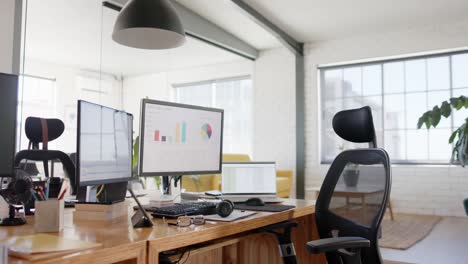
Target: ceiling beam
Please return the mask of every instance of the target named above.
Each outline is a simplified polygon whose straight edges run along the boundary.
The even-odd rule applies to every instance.
[[[249,18],[255,22],[260,26],[269,32],[277,39],[287,48],[295,54],[303,56],[303,43],[296,40],[265,17],[245,2],[242,0],[231,0],[234,4],[238,6]]]
[[[296,40],[242,0],[231,0],[234,4],[238,6],[245,15],[269,32],[283,44],[288,49],[292,52],[295,57],[295,111],[296,129],[295,133],[296,139],[296,148],[295,152],[296,156],[296,198],[305,199],[305,87],[304,80],[305,76],[304,67],[304,44]]]
[[[175,1],[172,1],[173,6],[175,7],[181,19],[187,35],[194,38],[230,52],[248,59],[254,60],[258,57],[259,51],[252,46],[204,18]],[[113,1],[103,1],[103,5],[119,12],[127,0],[115,0]]]

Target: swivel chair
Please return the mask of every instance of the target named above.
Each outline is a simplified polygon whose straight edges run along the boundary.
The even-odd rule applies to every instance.
[[[28,150],[19,151],[16,155],[15,160],[15,166],[19,166],[22,160],[42,161],[44,165],[44,173],[46,177],[49,177],[48,161],[58,160],[62,163],[66,176],[70,179],[71,191],[73,195],[76,191],[75,166],[74,164],[68,155],[61,151],[48,149],[48,143],[60,137],[64,130],[64,125],[62,121],[58,119],[47,119],[35,117],[27,117],[25,125],[25,131],[26,135],[30,141],[29,143]],[[42,143],[42,149],[39,149],[39,144]]]
[[[320,239],[308,242],[305,247],[311,254],[325,253],[327,260],[329,264],[378,264],[383,263],[380,254],[378,245],[379,229],[389,199],[391,182],[391,170],[389,157],[385,150],[376,148],[375,134],[371,111],[369,107],[344,111],[336,114],[333,121],[333,126],[336,133],[345,140],[362,143],[367,141],[371,148],[348,150],[344,151],[335,158],[323,182],[315,207],[315,216]],[[367,190],[372,190],[373,195],[365,200],[358,201],[348,194],[358,191]],[[348,181],[343,179],[352,175],[360,180]]]

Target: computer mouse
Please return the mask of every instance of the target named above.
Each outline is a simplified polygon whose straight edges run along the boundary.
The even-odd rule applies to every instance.
[[[262,199],[254,197],[255,198],[249,198],[245,203],[246,205],[253,206],[263,206],[265,205],[263,201],[262,200]]]

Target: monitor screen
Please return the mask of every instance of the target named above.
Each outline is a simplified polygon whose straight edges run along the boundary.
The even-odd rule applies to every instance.
[[[0,177],[12,177],[14,166],[14,160],[16,140],[16,127],[17,109],[18,87],[18,76],[0,73],[0,123],[2,127],[1,129],[0,144]]]
[[[80,186],[93,185],[106,183],[123,182],[127,181],[131,178],[132,172],[132,126],[133,118],[131,114],[125,112],[84,101],[78,101],[77,159],[77,177]]]
[[[223,110],[203,107],[143,99],[141,106],[140,139],[139,174],[143,176],[161,176],[217,173],[221,172],[223,125]]]
[[[244,163],[223,163],[222,176],[222,194],[272,194],[276,193],[276,167],[274,162],[246,162]]]

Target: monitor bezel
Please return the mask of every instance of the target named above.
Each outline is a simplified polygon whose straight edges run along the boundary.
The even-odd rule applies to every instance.
[[[6,81],[10,81],[9,77],[10,78],[11,78],[13,83],[15,84],[13,88],[16,92],[15,108],[14,113],[15,111],[14,122],[14,128],[15,132],[13,133],[13,137],[10,143],[13,150],[12,154],[11,167],[11,171],[7,173],[0,173],[0,178],[10,178],[15,177],[15,158],[17,150],[17,133],[20,132],[17,127],[18,117],[18,102],[19,84],[19,80],[20,76],[13,74],[4,73],[0,72],[0,75],[3,76],[7,77],[9,79]]]
[[[130,134],[131,145],[131,149],[130,153],[131,161],[133,161],[133,115],[130,113],[109,107],[102,105],[83,100],[78,100],[77,115],[77,135],[76,158],[76,166],[75,170],[77,186],[83,187],[84,186],[91,186],[95,185],[115,183],[126,182],[130,181],[132,179],[133,163],[131,166],[129,173],[129,177],[125,178],[111,179],[100,180],[90,181],[81,181],[80,168],[80,141],[81,119],[81,108],[83,103],[89,104],[116,111],[125,113],[131,119],[130,126],[131,136]]]
[[[140,119],[139,142],[139,152],[137,169],[139,177],[140,176],[146,177],[151,176],[175,176],[186,175],[209,174],[218,174],[222,172],[222,157],[223,149],[224,115],[224,110],[216,108],[206,107],[192,105],[155,100],[145,98],[141,100],[140,111]],[[144,156],[143,158],[144,145],[144,141],[142,135],[144,135],[145,119],[145,108],[146,104],[152,104],[175,107],[183,108],[187,109],[207,111],[219,113],[221,114],[221,128],[219,160],[219,166],[217,170],[193,171],[186,171],[154,172],[143,172]]]

